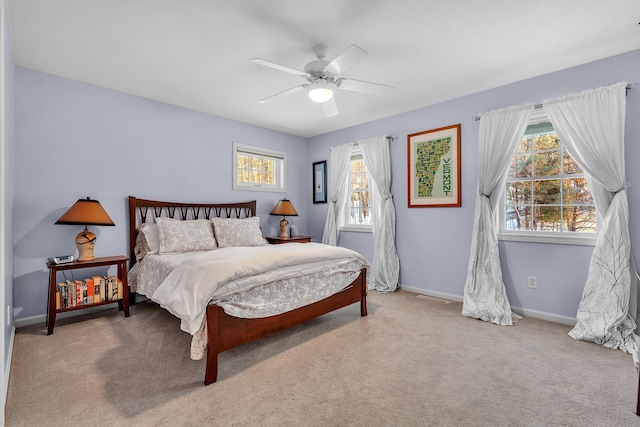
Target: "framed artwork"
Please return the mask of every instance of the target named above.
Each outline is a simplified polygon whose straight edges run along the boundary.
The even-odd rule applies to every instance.
[[[313,163],[313,204],[322,203],[327,203],[327,192],[326,169],[326,160],[322,161],[316,162]]]
[[[461,207],[461,181],[460,160],[461,124],[426,131],[407,135],[408,159],[408,207]]]

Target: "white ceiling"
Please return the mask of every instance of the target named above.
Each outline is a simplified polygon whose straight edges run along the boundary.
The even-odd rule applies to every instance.
[[[8,0],[13,53],[16,65],[304,137],[317,135],[640,48],[640,0],[393,0]],[[259,104],[258,100],[306,82],[302,78],[252,63],[249,58],[259,57],[300,70],[315,57],[311,48],[322,42],[330,48],[326,59],[331,59],[352,43],[370,53],[343,76],[395,86],[390,96],[376,96],[339,90],[335,97],[340,114],[326,119],[320,105],[312,103],[303,91],[269,104]]]

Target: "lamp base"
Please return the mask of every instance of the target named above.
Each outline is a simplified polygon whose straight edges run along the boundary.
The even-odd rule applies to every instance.
[[[76,236],[76,244],[78,251],[79,255],[76,261],[90,261],[95,260],[95,256],[93,255],[93,251],[96,238],[95,234],[90,231],[86,228]]]
[[[288,238],[288,221],[283,216],[283,218],[280,222],[280,238]]]

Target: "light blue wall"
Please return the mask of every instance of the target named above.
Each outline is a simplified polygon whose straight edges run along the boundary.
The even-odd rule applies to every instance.
[[[478,123],[471,118],[480,113],[528,102],[541,102],[544,98],[568,94],[621,81],[640,82],[640,50],[629,53],[409,112],[312,138],[309,142],[309,163],[329,158],[329,147],[384,134],[399,137],[391,144],[392,188],[397,214],[397,244],[401,267],[400,282],[405,288],[438,294],[462,296],[467,271],[476,189]],[[592,247],[564,245],[500,242],[504,279],[512,306],[574,318],[581,297]],[[407,134],[461,123],[462,143],[462,208],[407,208]],[[640,250],[640,225],[637,219],[640,214],[640,168],[636,167],[640,159],[640,89],[630,90],[627,99],[626,144],[627,179],[632,185],[628,190],[631,219],[630,229],[637,263]],[[339,244],[360,251],[371,259],[371,234],[343,232]],[[309,233],[316,235],[322,234],[327,205],[309,205]],[[527,289],[526,280],[529,275],[538,276],[538,289]]]
[[[100,201],[115,223],[117,227],[91,227],[98,237],[95,249],[96,257],[127,253],[128,233],[126,206],[127,196],[161,200],[203,202],[212,201],[226,202],[256,199],[262,228],[266,235],[277,235],[279,218],[268,214],[277,201],[285,196],[292,200],[300,216],[289,219],[305,234],[307,228],[307,204],[310,199],[310,189],[303,185],[310,170],[306,162],[307,144],[305,139],[121,93],[16,66],[16,150],[14,218],[14,299],[16,320],[46,313],[48,273],[44,262],[51,256],[76,253],[74,237],[82,227],[53,224],[77,199],[89,196]],[[287,194],[232,190],[232,145],[233,141],[283,151],[288,155]]]
[[[4,152],[5,156],[1,161],[0,170],[2,174],[0,178],[4,186],[4,210],[0,214],[4,216],[5,227],[4,232],[4,240],[0,243],[4,245],[4,271],[0,273],[3,275],[4,292],[4,305],[9,307],[9,318],[13,318],[11,311],[13,306],[13,251],[13,215],[15,156],[14,127],[14,66],[7,13],[6,12],[6,4],[3,0],[4,15],[3,13],[4,47],[4,90],[3,96],[4,106]],[[4,362],[8,361],[13,323],[7,324],[6,319],[1,319],[4,329]]]

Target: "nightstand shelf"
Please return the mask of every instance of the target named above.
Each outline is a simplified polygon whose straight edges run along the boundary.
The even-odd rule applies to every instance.
[[[312,238],[311,236],[306,236],[288,237],[284,238],[277,236],[269,236],[265,238],[270,244],[274,244],[297,243],[310,243]]]
[[[50,261],[46,263],[49,270],[49,288],[47,322],[47,335],[51,335],[55,324],[56,314],[66,312],[90,308],[104,305],[117,303],[120,310],[123,310],[125,317],[129,317],[129,297],[127,277],[127,268],[126,263],[129,259],[124,256],[114,256],[110,257],[101,257],[91,261],[75,261],[70,263],[60,264],[56,264]],[[109,300],[66,308],[56,308],[57,277],[57,273],[61,271],[100,267],[117,265],[117,277],[122,283],[122,298],[115,300]]]

